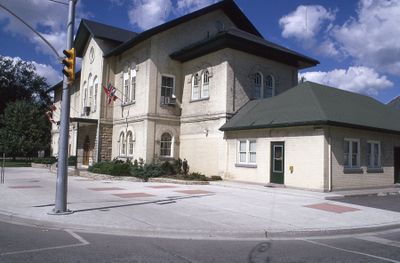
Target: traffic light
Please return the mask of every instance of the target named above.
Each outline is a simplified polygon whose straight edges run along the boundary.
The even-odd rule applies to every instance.
[[[68,78],[69,82],[73,82],[75,79],[75,61],[76,59],[75,54],[75,50],[76,49],[72,48],[68,50],[63,50],[63,54],[64,53],[66,57],[62,60],[62,62],[65,66],[62,72]]]

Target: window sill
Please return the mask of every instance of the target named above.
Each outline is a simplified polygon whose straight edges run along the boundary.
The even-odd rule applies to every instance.
[[[381,168],[367,168],[367,173],[382,173],[384,172],[383,168],[379,167]]]
[[[190,103],[194,102],[205,101],[210,99],[210,97],[206,97],[204,98],[196,99],[192,99],[189,101]]]
[[[130,102],[121,104],[122,107],[124,107],[132,105],[136,104],[135,103],[135,101]]]
[[[161,156],[158,158],[162,161],[168,161],[175,160],[174,157],[170,156]]]
[[[245,164],[237,163],[236,162],[235,167],[250,168],[257,168],[257,164]]]
[[[363,174],[363,169],[361,168],[347,168],[345,167],[343,171],[346,174]]]

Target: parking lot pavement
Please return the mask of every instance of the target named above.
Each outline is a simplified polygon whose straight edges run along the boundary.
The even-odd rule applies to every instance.
[[[362,196],[348,197],[341,199],[340,199],[335,200],[343,203],[352,204],[368,207],[386,210],[391,211],[400,212],[400,195],[387,195],[383,196]]]

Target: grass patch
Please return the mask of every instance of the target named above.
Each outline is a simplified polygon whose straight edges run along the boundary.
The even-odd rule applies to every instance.
[[[5,167],[31,167],[31,162],[25,161],[6,161],[5,163]],[[0,167],[2,164],[2,162],[0,162]]]

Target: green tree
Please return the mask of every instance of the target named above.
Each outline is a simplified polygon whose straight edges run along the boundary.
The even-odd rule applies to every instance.
[[[0,152],[5,152],[7,156],[16,157],[31,157],[36,155],[38,150],[47,150],[49,147],[51,125],[44,113],[43,107],[42,107],[36,103],[25,101],[17,101],[7,104],[7,105],[2,115],[0,115]]]
[[[42,106],[46,106],[51,103],[51,99],[46,91],[48,89],[48,85],[43,77],[37,75],[35,66],[30,62],[19,60],[15,60],[11,58],[2,56],[0,54],[0,114],[2,114],[7,104],[7,103],[22,100],[33,101]]]

